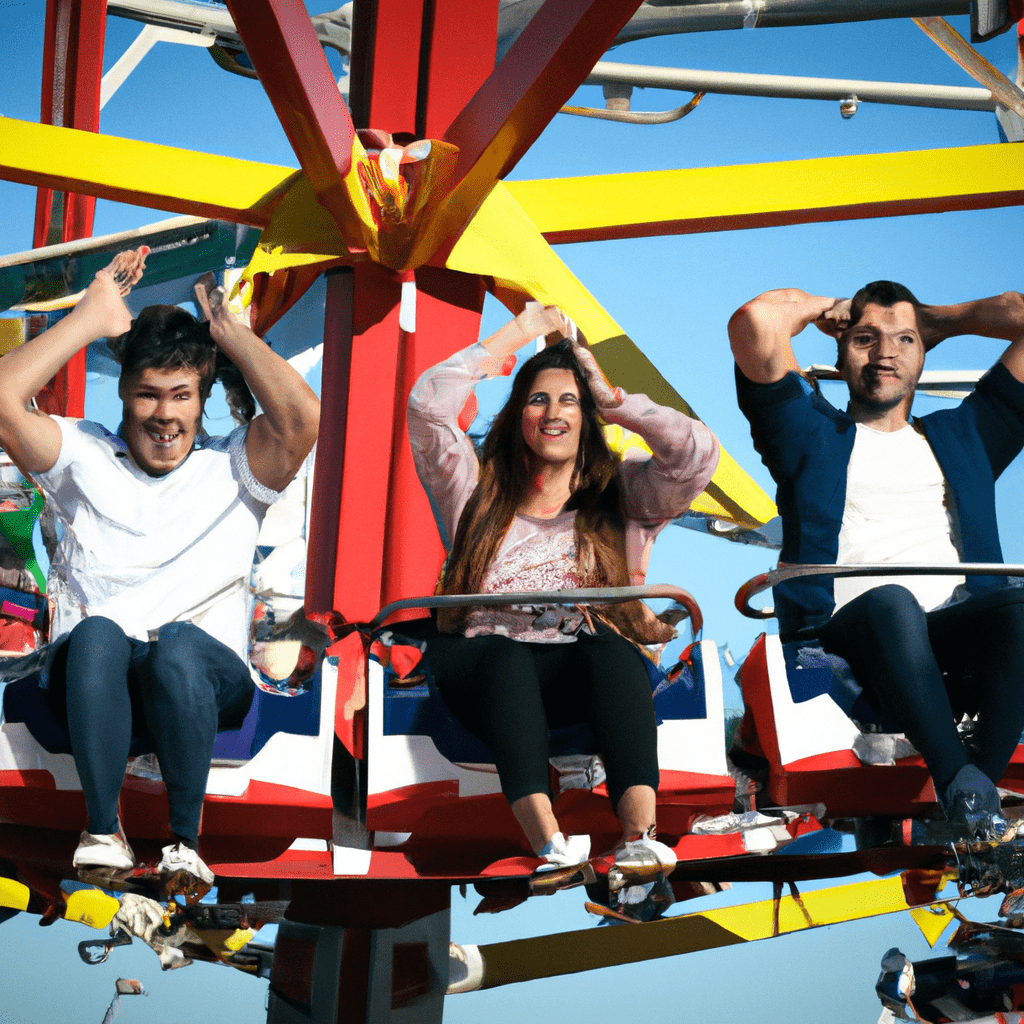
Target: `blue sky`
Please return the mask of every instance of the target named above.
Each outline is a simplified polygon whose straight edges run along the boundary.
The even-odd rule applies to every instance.
[[[718,435],[735,458],[770,492],[772,485],[751,446],[745,423],[736,411],[725,326],[732,310],[768,287],[797,286],[819,294],[848,295],[869,279],[902,280],[925,302],[956,301],[1022,287],[1019,268],[1024,212],[1018,208],[563,246],[558,253]],[[650,1012],[699,1021],[755,1012],[760,1020],[800,1022],[833,1016],[838,1002],[843,1021],[875,1021],[879,1011],[872,989],[880,956],[892,944],[920,957],[926,947],[907,919],[897,923],[869,922],[729,950],[448,1000],[448,1022],[572,1015],[600,1022]],[[997,141],[994,115],[862,104],[854,119],[842,120],[836,103],[708,96],[692,115],[674,124],[645,128],[559,115],[509,177],[534,178],[794,159],[803,157],[972,145]],[[233,1021],[261,1019],[265,985],[205,964],[161,976],[149,950],[116,950],[119,962],[81,970],[74,945],[89,934],[82,926],[59,924],[43,933],[25,915],[0,927],[6,955],[0,1024],[102,1018],[117,974],[142,977],[155,995],[122,1002],[124,1022],[175,1019]],[[736,31],[628,43],[609,56],[623,62],[728,70],[971,85],[971,80],[908,20],[803,29]],[[102,113],[104,133],[295,166],[295,160],[259,84],[223,73],[200,49],[160,44]],[[657,542],[649,580],[678,582],[695,594],[705,613],[707,634],[740,656],[761,629],[731,610],[732,595],[742,581],[772,565],[771,553],[670,529]],[[44,1],[0,2],[0,115],[38,120]],[[475,900],[453,902],[453,938],[481,942],[588,926],[578,893],[566,893],[493,918],[471,917]],[[11,253],[31,245],[34,189],[0,182],[0,252]],[[998,491],[1006,560],[1024,562],[1019,518],[1023,479],[1019,463],[1006,473]],[[968,338],[949,340],[928,357],[930,367],[985,368],[999,357],[1001,344]],[[112,232],[161,219],[160,212],[99,202],[94,233]],[[105,63],[109,67],[139,31],[137,23],[109,18]],[[801,363],[831,362],[835,350],[827,338],[810,331],[795,343]],[[1014,68],[1014,38],[1009,33],[980,48],[1005,73]],[[686,100],[679,93],[635,91],[633,109],[668,109]],[[572,102],[601,107],[600,88],[583,87]],[[766,899],[769,885],[738,887],[734,899]],[[499,327],[506,313],[489,302],[483,332]],[[730,685],[725,703],[738,707],[738,693]],[[306,3],[313,14],[336,3]],[[937,400],[919,399],[918,413]],[[967,18],[953,21],[966,36]]]

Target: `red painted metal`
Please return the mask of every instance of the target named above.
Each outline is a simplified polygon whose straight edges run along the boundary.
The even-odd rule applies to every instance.
[[[411,136],[417,133],[416,116],[423,31],[426,0],[361,0],[354,8],[353,39],[349,98],[354,122],[358,128],[378,128],[393,134],[405,133]]]
[[[498,180],[510,171],[572,94],[640,4],[637,0],[547,0],[516,40],[501,62],[450,126],[443,139],[460,148],[455,188],[441,215],[448,239],[441,252],[452,245]],[[418,253],[422,261],[432,254]]]
[[[374,264],[360,264],[329,277],[322,390],[321,430],[316,463],[306,594],[307,611],[339,610],[348,621],[369,620],[380,608],[389,467],[391,461],[399,356],[398,310],[401,280]]]
[[[395,418],[384,554],[384,576],[382,604],[405,597],[433,592],[444,553],[426,494],[415,471],[408,437],[405,410],[409,392],[421,373],[454,352],[477,342],[484,295],[483,282],[476,277],[434,268],[422,268],[417,272],[416,329],[414,334],[402,334],[402,349]],[[410,610],[397,618],[414,618],[417,612]]]
[[[423,138],[441,138],[455,119],[494,70],[497,38],[498,0],[475,0],[471,17],[467,17],[464,0],[433,0],[430,7],[426,31],[428,41],[421,59],[424,74],[418,102],[417,135]]]
[[[333,217],[347,239],[352,236],[355,226],[349,214],[350,203],[343,179],[351,167],[354,127],[302,0],[229,0],[228,6],[247,51],[295,152],[321,203]]]
[[[96,132],[99,128],[102,61],[106,19],[106,0],[47,0],[40,122]],[[92,233],[96,197],[38,187],[33,242],[34,247],[86,237]],[[50,382],[50,392],[61,397],[59,407],[48,411],[77,418],[84,415],[85,351],[74,355]]]
[[[106,0],[48,0],[46,13],[40,121],[44,123],[96,132],[99,128],[102,61],[106,20]],[[38,190],[33,247],[91,236],[95,201],[94,196],[56,192],[41,186]]]
[[[322,362],[320,430],[316,455],[307,564],[305,607],[307,613],[333,610],[342,481],[345,467],[346,429],[348,413],[349,373],[352,345],[353,299],[353,271],[347,267],[328,272],[326,276],[327,291],[324,326],[324,346]]]

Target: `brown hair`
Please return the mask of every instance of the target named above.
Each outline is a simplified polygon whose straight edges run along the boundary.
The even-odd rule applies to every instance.
[[[207,323],[199,321],[183,308],[170,305],[152,305],[142,309],[127,333],[108,341],[108,346],[121,366],[119,394],[123,401],[130,382],[146,369],[167,370],[190,370],[198,375],[200,401],[204,406],[215,381],[219,379],[224,386],[226,401],[235,420],[240,423],[249,422],[255,414],[255,403],[241,373],[213,341]]]
[[[538,352],[522,366],[515,377],[509,398],[496,416],[481,446],[479,480],[461,515],[451,549],[441,589],[442,594],[480,593],[485,574],[531,484],[528,451],[521,427],[522,413],[537,375],[545,369],[566,369],[572,372],[579,390],[582,415],[580,441],[567,510],[577,510],[575,525],[577,564],[583,586],[626,586],[629,582],[624,539],[624,522],[615,470],[619,459],[607,446],[589,385],[567,340]],[[671,628],[658,621],[642,601],[603,608],[600,616],[629,638],[642,643],[664,642],[674,634]],[[463,629],[469,609],[455,608],[438,611],[438,627],[442,632],[455,633]]]

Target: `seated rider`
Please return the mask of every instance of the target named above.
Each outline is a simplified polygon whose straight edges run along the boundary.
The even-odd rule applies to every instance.
[[[142,276],[147,248],[121,254],[97,274],[77,306],[56,325],[0,360],[0,444],[41,487],[64,530],[50,571],[48,591],[53,603],[51,654],[46,679],[48,700],[59,720],[66,721],[89,816],[73,865],[128,870],[136,864],[118,816],[118,800],[133,737],[156,754],[167,790],[174,843],[164,848],[161,871],[186,870],[209,884],[214,878],[197,853],[200,817],[216,732],[240,726],[255,693],[247,665],[248,621],[247,585],[259,528],[268,507],[292,478],[316,440],[320,404],[301,376],[228,312],[222,289],[211,294],[212,318],[206,325],[176,306],[147,306],[133,322],[122,298]],[[53,417],[29,408],[31,399],[70,357],[96,339],[117,338],[123,354],[119,389],[124,418],[116,435],[96,423]],[[239,369],[264,411],[225,438],[209,438],[200,427],[204,404],[214,381],[218,349]]]
[[[557,308],[533,303],[488,339],[456,354],[421,375],[409,398],[409,431],[418,473],[429,493],[449,552],[442,592],[454,594],[643,584],[652,541],[666,522],[684,511],[708,483],[718,462],[718,443],[706,426],[681,413],[608,386],[583,340],[573,342],[575,327]],[[455,716],[490,747],[504,793],[534,853],[553,864],[579,864],[589,857],[590,836],[564,836],[553,813],[548,784],[548,729],[586,721],[591,727],[606,768],[609,793],[624,834],[619,860],[658,858],[667,871],[676,863],[671,849],[655,840],[656,791],[659,779],[655,716],[647,670],[635,643],[665,642],[673,632],[640,602],[603,608],[442,608],[428,640],[427,658],[437,687]],[[548,346],[523,365],[478,454],[457,420],[478,381],[509,371],[515,351],[545,335]],[[618,460],[607,447],[598,417],[642,435],[655,455]]]
[[[1002,562],[995,512],[994,482],[1024,446],[1024,296],[1014,292],[950,306],[924,306],[902,285],[879,280],[841,301],[789,289],[766,292],[740,307],[729,323],[740,407],[749,420],[754,444],[777,484],[784,539],[780,562],[813,564]],[[936,576],[816,578],[789,581],[774,589],[782,641],[814,644],[846,660],[869,703],[913,743],[925,759],[947,817],[973,829],[1000,831],[997,787],[1024,728],[1024,591],[1003,577],[953,574]],[[1011,342],[1001,358],[958,407],[911,418],[911,404],[927,351],[948,337],[973,333]],[[811,322],[838,340],[837,367],[851,394],[846,412],[835,409],[801,373],[790,342]],[[979,716],[972,745],[964,747],[953,713]]]

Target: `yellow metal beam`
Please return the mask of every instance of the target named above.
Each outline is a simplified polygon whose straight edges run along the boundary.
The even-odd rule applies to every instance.
[[[958,148],[833,157],[771,163],[605,175],[575,178],[507,182],[508,190],[550,243],[568,242],[739,229],[789,224],[998,207],[1024,204],[1024,147],[1010,143]]]
[[[276,199],[301,172],[289,168],[7,118],[0,118],[0,179],[95,196],[140,206],[263,227],[268,223]]]
[[[446,263],[449,268],[492,278],[496,295],[515,313],[529,299],[560,306],[577,322],[594,349],[594,355],[611,382],[633,392],[643,392],[656,401],[696,417],[695,413],[551,248],[513,197],[505,183],[499,181],[454,247]],[[778,513],[773,502],[723,448],[713,480],[693,504],[691,509],[748,527],[760,526]],[[608,429],[608,441],[617,451],[633,445],[646,448],[640,438],[613,427]]]
[[[798,901],[791,896],[745,905],[715,909],[631,927],[586,930],[478,946],[483,965],[483,988],[659,958],[758,940],[832,924],[909,910],[899,876],[807,892]]]

